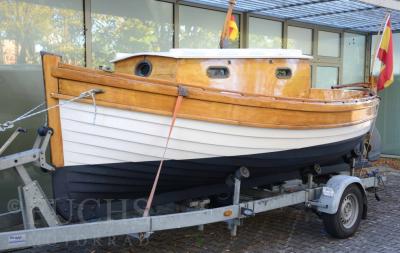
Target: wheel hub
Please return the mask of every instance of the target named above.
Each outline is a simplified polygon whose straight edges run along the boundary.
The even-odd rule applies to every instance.
[[[350,193],[343,199],[340,210],[340,220],[342,224],[345,228],[350,228],[353,226],[357,219],[359,211],[359,204],[357,200],[357,197],[352,193]]]

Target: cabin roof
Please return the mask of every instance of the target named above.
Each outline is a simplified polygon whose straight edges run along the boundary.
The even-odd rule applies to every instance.
[[[249,58],[253,59],[276,58],[299,59],[312,59],[312,57],[307,55],[302,54],[301,50],[291,49],[172,49],[167,52],[146,52],[131,54],[122,53],[118,53],[116,58],[110,62],[116,62],[124,60],[130,58],[140,56],[154,56],[167,57],[180,59],[193,59],[197,58],[202,59],[233,59],[238,58],[242,59]]]

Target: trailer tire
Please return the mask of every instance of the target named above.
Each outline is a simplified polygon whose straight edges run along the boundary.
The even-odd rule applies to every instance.
[[[322,218],[326,231],[333,237],[342,239],[347,238],[354,234],[357,230],[360,224],[363,212],[363,196],[361,191],[359,187],[355,184],[351,184],[346,188],[341,197],[340,203],[337,212],[334,214],[323,213]]]

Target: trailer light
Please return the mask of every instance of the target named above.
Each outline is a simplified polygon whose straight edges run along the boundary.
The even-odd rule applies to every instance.
[[[227,217],[232,216],[233,212],[231,209],[227,209],[229,210],[224,211],[224,216]]]
[[[334,191],[331,187],[323,187],[322,189],[322,193],[324,196],[333,197],[335,192]]]

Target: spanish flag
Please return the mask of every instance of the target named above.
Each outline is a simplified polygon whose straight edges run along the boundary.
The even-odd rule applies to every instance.
[[[386,21],[385,27],[383,31],[380,45],[378,53],[377,58],[381,61],[382,65],[378,79],[377,83],[377,87],[378,91],[383,89],[389,86],[393,83],[394,79],[393,62],[393,39],[391,27],[390,15]]]
[[[239,34],[238,27],[235,20],[235,16],[233,15],[232,14],[231,19],[229,22],[229,29],[228,36],[229,40],[234,41],[235,41],[239,38]]]

